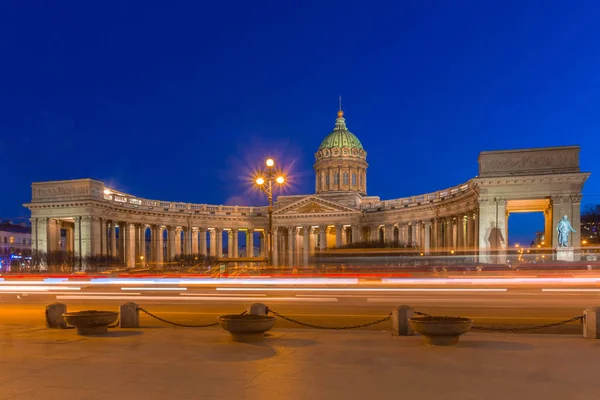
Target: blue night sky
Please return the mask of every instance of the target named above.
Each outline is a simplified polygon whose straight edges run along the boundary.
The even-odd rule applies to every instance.
[[[0,199],[0,218],[28,217],[28,211],[20,205],[30,200],[30,182],[91,177],[137,196],[163,200],[221,204],[265,204],[265,198],[250,189],[249,174],[269,154],[290,169],[292,183],[286,193],[310,193],[315,189],[312,165],[317,147],[334,126],[339,94],[343,96],[348,126],[361,140],[368,153],[368,193],[386,199],[408,196],[455,186],[476,175],[478,152],[484,150],[580,144],[582,169],[596,173],[600,120],[600,7],[596,1],[354,1],[256,1],[203,2],[105,1],[44,2],[7,0],[0,2],[0,145],[5,184]],[[511,236],[529,238],[544,226],[542,216],[535,214],[511,219]],[[600,182],[593,174],[584,190],[586,202],[600,202]]]

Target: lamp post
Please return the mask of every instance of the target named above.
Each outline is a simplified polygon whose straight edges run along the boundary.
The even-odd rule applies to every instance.
[[[273,213],[273,192],[274,182],[282,186],[285,182],[284,176],[275,170],[275,163],[273,159],[270,158],[266,160],[265,164],[267,168],[262,174],[256,178],[255,182],[260,189],[267,195],[268,201],[268,225],[267,242],[268,258],[270,265],[273,261],[273,223],[272,219]]]

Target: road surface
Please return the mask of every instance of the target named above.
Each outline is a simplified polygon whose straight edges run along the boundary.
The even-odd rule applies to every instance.
[[[214,280],[108,279],[95,281],[62,279],[6,279],[0,282],[0,312],[6,324],[43,324],[44,306],[55,301],[66,303],[70,311],[86,309],[118,309],[119,305],[131,301],[164,318],[178,323],[193,324],[213,322],[218,315],[242,312],[250,304],[256,302],[264,303],[277,312],[306,323],[324,326],[346,326],[362,324],[387,316],[395,306],[409,305],[418,311],[434,315],[453,315],[473,318],[476,324],[486,326],[500,325],[504,327],[537,325],[558,322],[581,314],[584,308],[600,305],[600,276],[580,276],[543,278],[535,277],[472,279],[468,277],[457,277],[446,279],[380,279],[376,281],[364,281],[352,279],[292,279],[235,281],[229,280]],[[579,322],[555,328],[546,329],[542,332],[558,332],[581,333]],[[144,315],[141,323],[146,326],[165,325]],[[389,321],[366,328],[384,330],[390,329]],[[301,327],[286,321],[278,321],[278,327]]]

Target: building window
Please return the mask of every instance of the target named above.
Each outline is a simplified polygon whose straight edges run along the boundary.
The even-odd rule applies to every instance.
[[[16,240],[16,244],[21,244],[21,238],[18,238],[17,236]]]
[[[322,177],[321,173],[319,171],[317,181],[317,190],[319,191],[321,189],[322,185],[321,181]]]
[[[356,177],[356,173],[353,173],[352,176],[352,186],[355,187],[356,187],[357,181]]]
[[[343,183],[344,185],[348,185],[348,173],[344,173],[343,178]]]
[[[11,236],[10,239],[10,244],[14,244],[14,237]]]
[[[363,185],[363,176],[361,173],[359,177],[360,186],[362,189]]]
[[[328,189],[329,187],[330,181],[330,177],[328,172],[325,176],[325,189]]]
[[[339,173],[335,172],[337,173],[334,173],[334,185],[339,185]]]

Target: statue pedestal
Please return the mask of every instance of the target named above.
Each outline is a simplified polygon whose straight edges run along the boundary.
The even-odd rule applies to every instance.
[[[571,262],[575,261],[574,251],[574,247],[557,247],[556,250],[556,260],[559,261],[566,261]]]

